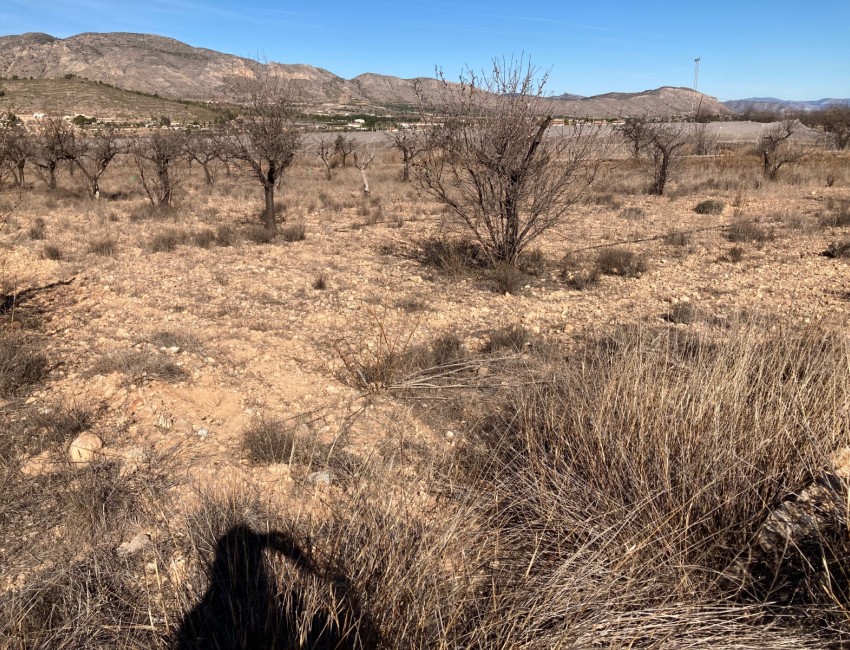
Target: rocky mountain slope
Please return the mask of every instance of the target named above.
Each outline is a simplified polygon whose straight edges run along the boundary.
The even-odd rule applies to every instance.
[[[262,66],[258,62],[228,54],[191,46],[176,40],[156,35],[123,33],[86,33],[62,39],[38,33],[0,37],[0,76],[8,78],[15,76],[49,79],[70,75],[110,84],[120,88],[154,94],[173,99],[214,100],[221,96],[228,79],[236,75],[248,75]],[[369,73],[347,80],[321,68],[303,64],[268,63],[277,73],[295,82],[311,102],[330,104],[402,105],[416,103],[414,85],[417,81],[427,96],[433,96],[440,83],[434,79],[408,79]],[[623,115],[663,115],[689,113],[699,106],[706,113],[724,113],[729,111],[715,99],[684,88],[665,87],[640,93],[614,93],[586,98],[565,94],[552,99],[554,112],[558,114],[603,117]]]
[[[723,106],[736,113],[744,113],[748,111],[767,112],[804,111],[808,112],[821,110],[833,105],[850,105],[850,98],[840,99],[830,98],[808,101],[801,101],[785,100],[769,97],[734,100],[723,102]]]

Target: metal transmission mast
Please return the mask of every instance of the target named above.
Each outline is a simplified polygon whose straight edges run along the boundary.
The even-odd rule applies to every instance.
[[[699,68],[701,57],[694,58],[695,67],[694,80],[693,89],[696,93],[698,90],[698,82]]]
[[[696,119],[697,108],[696,103],[697,103],[698,83],[699,68],[701,57],[698,57],[694,59],[695,68],[694,77],[694,82],[693,86],[694,94],[692,105],[692,111],[694,114],[694,119]],[[701,104],[701,97],[700,99],[700,106]]]

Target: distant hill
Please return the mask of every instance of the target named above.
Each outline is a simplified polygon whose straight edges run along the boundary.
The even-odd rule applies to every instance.
[[[832,105],[850,105],[850,98],[842,99],[828,98],[810,101],[793,101],[767,97],[765,98],[751,98],[722,102],[724,106],[733,112],[741,114],[748,111],[763,112],[797,112],[801,111],[810,112],[824,109]]]
[[[40,79],[58,79],[68,75],[109,84],[118,88],[158,95],[168,99],[206,101],[219,99],[226,82],[235,75],[252,75],[263,65],[252,60],[189,45],[173,39],[155,35],[126,33],[86,33],[62,39],[39,33],[0,37],[0,76]],[[268,63],[275,72],[296,84],[310,103],[329,106],[400,106],[414,104],[417,99],[414,87],[417,83],[428,98],[433,98],[440,82],[430,78],[408,79],[369,73],[347,80],[321,68],[303,64]],[[715,99],[687,89],[665,87],[640,93],[614,93],[587,98],[566,94],[551,99],[553,112],[563,115],[598,117],[615,117],[621,115],[644,115],[655,116],[688,113],[698,106],[707,113],[724,113],[728,110]]]
[[[78,114],[112,119],[122,122],[146,121],[166,116],[175,121],[186,124],[194,121],[207,122],[215,119],[216,114],[204,105],[141,94],[113,87],[105,84],[73,77],[69,79],[62,77],[56,79],[24,79],[0,81],[0,87],[4,92],[2,110],[10,110],[23,118],[38,112],[61,116]]]

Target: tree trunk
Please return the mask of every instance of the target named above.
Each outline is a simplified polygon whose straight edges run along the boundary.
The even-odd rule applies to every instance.
[[[265,203],[265,208],[262,217],[263,224],[266,230],[273,233],[277,232],[277,226],[275,214],[274,194],[275,190],[274,183],[268,183],[264,185]]]
[[[330,165],[326,163],[325,165],[326,169],[325,173],[325,177],[327,181],[331,181],[332,179],[332,174]]]
[[[368,179],[365,167],[361,167],[360,172],[363,183],[362,189],[364,196],[370,196],[370,191]]]
[[[410,182],[410,152],[408,148],[402,149],[403,157],[403,161],[402,182]]]
[[[161,166],[158,170],[158,176],[160,184],[160,189],[159,206],[170,206],[171,204],[173,192],[167,166]]]
[[[519,180],[513,176],[505,194],[504,213],[504,228],[502,234],[501,251],[500,253],[501,259],[498,261],[513,265],[516,260],[519,243],[519,209],[514,197],[514,188]]]
[[[25,182],[25,159],[17,162],[18,173],[16,177],[16,183],[18,187],[23,187]]]
[[[51,190],[55,190],[57,186],[56,180],[56,176],[55,172],[56,164],[54,163],[48,163],[46,167],[48,174],[48,188]]]
[[[661,156],[661,161],[657,171],[655,181],[651,189],[650,194],[661,196],[663,195],[666,184],[669,169],[670,157],[670,152],[664,151]]]
[[[210,172],[209,167],[209,163],[202,162],[201,164],[204,172],[205,178],[205,184],[209,186],[214,185],[214,180]]]

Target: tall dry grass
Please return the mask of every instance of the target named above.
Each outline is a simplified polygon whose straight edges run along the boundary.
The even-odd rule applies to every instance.
[[[847,444],[850,354],[846,339],[832,333],[740,326],[719,341],[696,338],[672,329],[623,329],[594,339],[566,359],[528,360],[481,394],[464,441],[440,466],[432,481],[397,482],[376,469],[354,488],[347,499],[330,505],[328,517],[309,517],[297,512],[267,513],[252,525],[281,533],[286,552],[264,551],[265,569],[278,586],[272,609],[278,647],[415,648],[566,648],[579,647],[774,648],[825,647],[845,638],[847,590],[841,561],[812,565],[812,572],[830,572],[832,593],[809,589],[817,581],[802,581],[792,602],[771,587],[783,581],[781,560],[773,564],[774,575],[754,564],[752,551],[759,529],[780,503],[821,475],[833,450]],[[191,531],[205,530],[206,566],[216,566],[215,540],[239,538],[250,519],[232,515],[211,526],[192,526]],[[234,619],[222,633],[226,636],[245,623]]]

